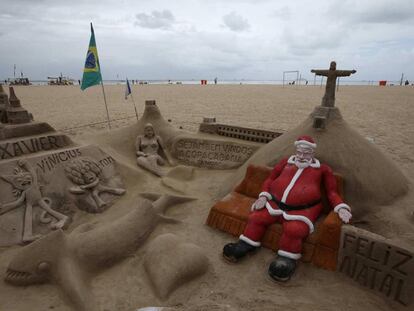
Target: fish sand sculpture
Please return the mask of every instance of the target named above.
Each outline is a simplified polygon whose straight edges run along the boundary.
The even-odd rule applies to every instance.
[[[146,199],[129,213],[108,224],[97,226],[88,224],[77,227],[71,234],[66,234],[61,230],[57,230],[21,249],[11,261],[6,272],[5,281],[15,286],[25,286],[50,282],[59,286],[76,311],[94,311],[99,309],[90,289],[90,275],[110,266],[134,252],[145,242],[151,233],[160,222],[178,222],[163,215],[167,208],[173,205],[190,201],[195,198],[151,194],[141,194]],[[154,202],[148,201],[155,198]]]

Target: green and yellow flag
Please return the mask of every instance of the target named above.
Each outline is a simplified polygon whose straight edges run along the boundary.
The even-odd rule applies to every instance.
[[[89,87],[95,85],[100,84],[102,80],[98,56],[95,39],[94,30],[91,22],[91,35],[85,63],[82,81],[81,85],[81,89],[84,90]]]

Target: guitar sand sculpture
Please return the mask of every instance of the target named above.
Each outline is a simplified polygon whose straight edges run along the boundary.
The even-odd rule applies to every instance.
[[[193,198],[167,195],[141,194],[146,198],[157,199],[153,202],[144,200],[130,212],[114,221],[109,225],[96,226],[88,224],[80,226],[71,233],[67,234],[60,230],[53,232],[41,239],[21,249],[16,255],[9,265],[6,274],[5,281],[15,286],[25,286],[49,282],[57,284],[73,305],[76,310],[99,310],[90,289],[90,275],[110,266],[134,252],[144,243],[151,233],[160,222],[176,222],[176,220],[163,215],[167,208],[173,205],[194,200]]]

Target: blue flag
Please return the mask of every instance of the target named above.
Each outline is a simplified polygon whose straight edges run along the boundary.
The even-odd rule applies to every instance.
[[[132,93],[131,90],[130,84],[128,79],[126,79],[126,83],[125,96],[125,100],[127,100],[127,97]]]

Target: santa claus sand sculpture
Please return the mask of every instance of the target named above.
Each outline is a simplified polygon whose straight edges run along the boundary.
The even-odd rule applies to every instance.
[[[232,262],[237,262],[247,254],[255,251],[260,245],[260,241],[269,225],[277,222],[282,223],[283,227],[282,235],[279,244],[278,257],[270,264],[268,272],[271,278],[277,281],[288,281],[296,269],[296,261],[301,258],[303,240],[314,231],[314,223],[323,209],[321,198],[321,183],[325,187],[329,203],[343,222],[348,223],[352,216],[350,207],[344,202],[337,192],[336,180],[330,167],[326,164],[322,164],[314,156],[316,144],[312,137],[304,135],[295,140],[296,153],[290,157],[282,159],[274,168],[264,183],[258,198],[252,206],[247,225],[238,242],[227,244],[223,250],[223,257]]]

